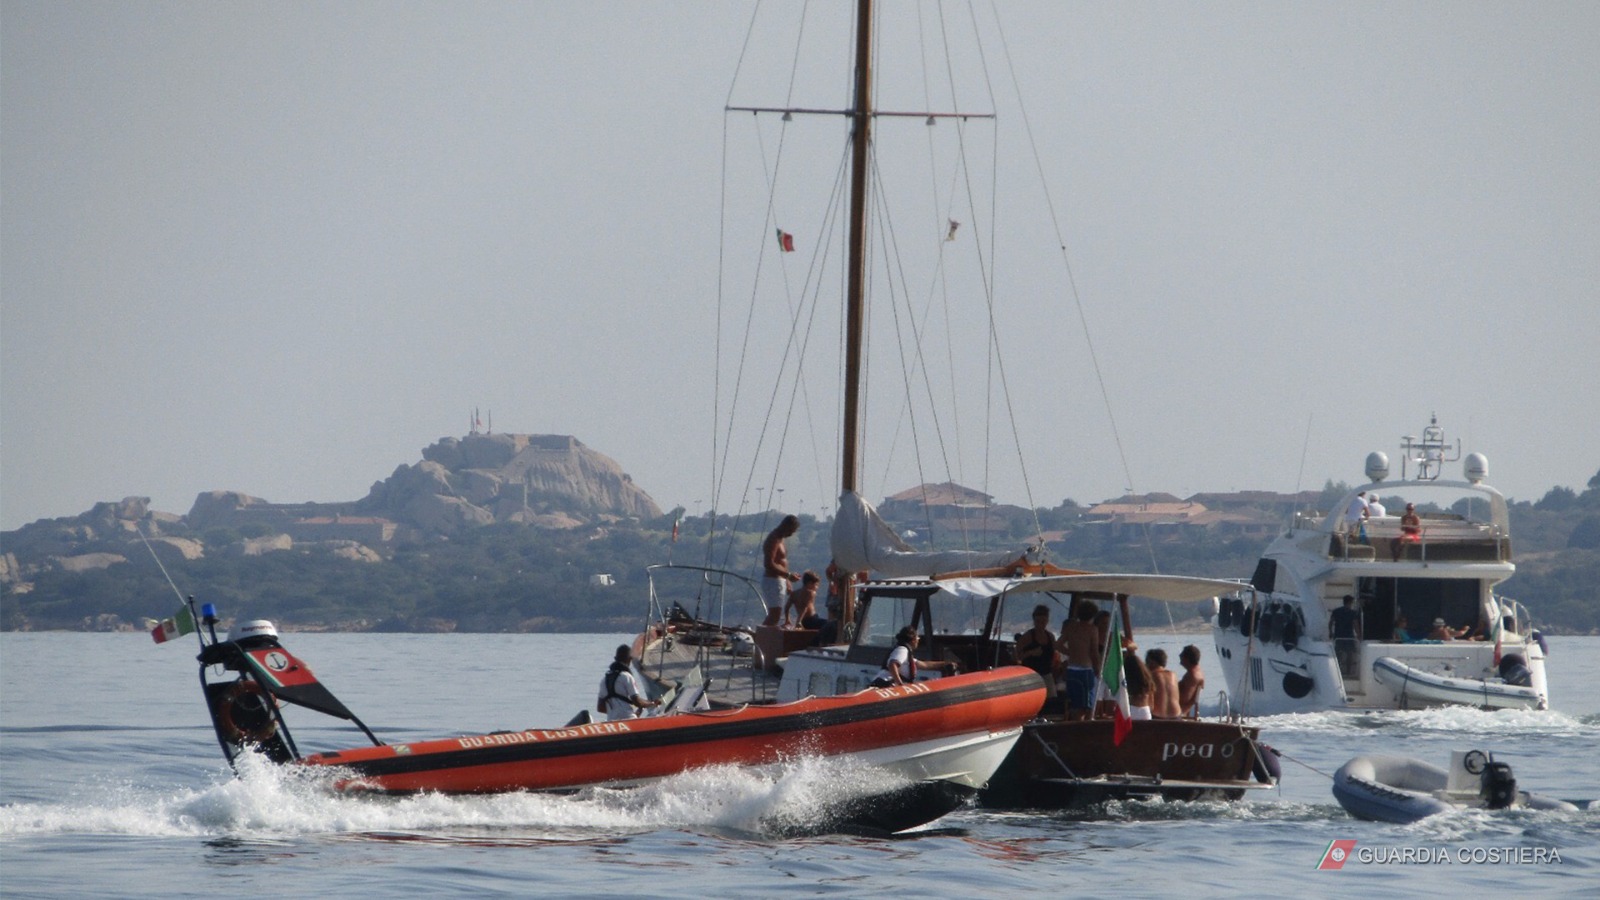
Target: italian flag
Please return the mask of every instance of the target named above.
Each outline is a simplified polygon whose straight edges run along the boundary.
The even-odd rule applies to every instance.
[[[1114,614],[1108,642],[1108,652],[1102,666],[1100,691],[1097,699],[1114,699],[1116,703],[1114,713],[1113,742],[1118,747],[1132,728],[1132,722],[1128,691],[1123,678],[1123,651],[1119,617]]]
[[[193,633],[196,629],[193,614],[186,604],[181,607],[172,617],[162,620],[152,628],[151,633],[153,640],[159,644],[183,635]]]
[[[781,251],[786,252],[793,252],[795,248],[793,235],[781,229],[776,230],[777,239]]]

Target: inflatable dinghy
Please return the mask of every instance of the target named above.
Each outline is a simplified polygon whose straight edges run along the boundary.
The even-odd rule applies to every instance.
[[[1527,809],[1577,811],[1576,805],[1542,795],[1519,791],[1510,766],[1481,751],[1453,752],[1450,771],[1416,759],[1396,756],[1372,755],[1355,757],[1334,773],[1333,795],[1345,810],[1358,819],[1405,824],[1452,809],[1474,808],[1491,809],[1522,808]]]
[[[894,787],[782,826],[792,829],[898,831],[924,824],[955,809],[988,783],[1046,699],[1046,686],[1034,670],[1013,666],[834,696],[716,710],[695,709],[701,686],[679,684],[663,698],[661,715],[597,723],[587,709],[565,727],[507,730],[393,744],[383,742],[317,679],[310,667],[284,647],[273,624],[263,619],[236,623],[226,640],[218,638],[216,607],[189,602],[180,614],[199,636],[200,680],[219,745],[231,766],[245,753],[258,753],[274,763],[328,770],[333,788],[348,792],[480,794],[531,791],[570,793],[589,786],[630,787],[711,765],[775,768],[803,755],[830,758],[890,775]],[[286,707],[299,707],[354,724],[372,745],[302,754],[284,714]]]
[[[1373,674],[1377,681],[1418,706],[1453,704],[1468,705],[1488,709],[1547,709],[1547,699],[1535,688],[1525,684],[1519,685],[1511,674],[1517,661],[1508,656],[1512,666],[1502,665],[1502,678],[1498,680],[1456,677],[1443,675],[1406,665],[1391,657],[1381,657],[1373,662]]]

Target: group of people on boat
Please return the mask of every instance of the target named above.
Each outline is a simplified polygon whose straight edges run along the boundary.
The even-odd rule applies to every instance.
[[[1465,639],[1485,640],[1483,635],[1472,635],[1473,627],[1464,625],[1457,627],[1449,626],[1444,618],[1438,616],[1434,619],[1430,630],[1423,634],[1415,634],[1411,631],[1407,617],[1402,614],[1397,619],[1394,629],[1394,641],[1401,643],[1446,642]]]
[[[819,631],[817,643],[828,644],[838,640],[843,612],[843,598],[849,583],[848,575],[831,561],[826,568],[827,589],[826,616],[817,613],[816,599],[823,580],[813,569],[797,572],[790,568],[786,540],[797,534],[800,526],[799,518],[793,514],[785,516],[765,538],[762,545],[762,576],[760,591],[766,610],[763,625]],[[857,574],[857,580],[864,580],[867,572]]]
[[[1017,663],[1039,672],[1049,686],[1052,698],[1064,697],[1064,714],[1069,721],[1090,719],[1096,712],[1100,675],[1109,647],[1111,616],[1109,610],[1100,610],[1094,602],[1080,598],[1063,624],[1059,639],[1049,631],[1050,608],[1040,603],[1032,612],[1032,628],[1017,635],[1014,644]],[[1118,651],[1123,654],[1123,676],[1128,688],[1133,719],[1198,717],[1198,701],[1205,684],[1200,666],[1201,652],[1195,645],[1186,645],[1178,658],[1185,671],[1181,680],[1167,667],[1168,657],[1164,649],[1152,648],[1141,660],[1136,643],[1124,636]]]
[[[1387,509],[1376,494],[1369,496],[1366,491],[1360,491],[1344,511],[1343,522],[1345,532],[1349,539],[1364,543],[1368,541],[1367,525],[1370,520],[1385,518],[1388,514]],[[1414,503],[1407,502],[1399,521],[1399,533],[1390,540],[1391,558],[1400,561],[1406,545],[1421,542],[1421,520]]]
[[[1372,616],[1372,610],[1358,607],[1354,596],[1346,593],[1341,607],[1333,610],[1329,617],[1329,633],[1334,643],[1336,657],[1346,678],[1354,677],[1359,643],[1365,639],[1386,640],[1382,633],[1367,635],[1362,622]],[[1387,640],[1401,644],[1444,642],[1464,640],[1483,641],[1490,639],[1492,631],[1487,612],[1481,614],[1476,624],[1450,625],[1443,616],[1435,616],[1427,629],[1413,629],[1404,612],[1397,612]],[[1507,632],[1516,633],[1515,617],[1506,616],[1503,625]],[[1381,632],[1381,621],[1370,630]]]

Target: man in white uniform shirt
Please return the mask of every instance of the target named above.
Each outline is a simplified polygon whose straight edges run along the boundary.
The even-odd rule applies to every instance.
[[[625,644],[617,648],[614,660],[601,682],[596,711],[607,713],[607,722],[637,717],[643,709],[659,707],[660,700],[643,700],[636,680],[631,671],[631,648]]]

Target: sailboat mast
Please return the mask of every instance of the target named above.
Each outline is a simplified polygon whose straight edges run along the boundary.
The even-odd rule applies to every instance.
[[[859,0],[857,12],[854,99],[852,115],[852,156],[848,267],[845,325],[846,331],[845,386],[841,481],[844,492],[859,492],[858,478],[861,372],[863,350],[865,309],[868,154],[872,119],[871,74],[872,0]]]

